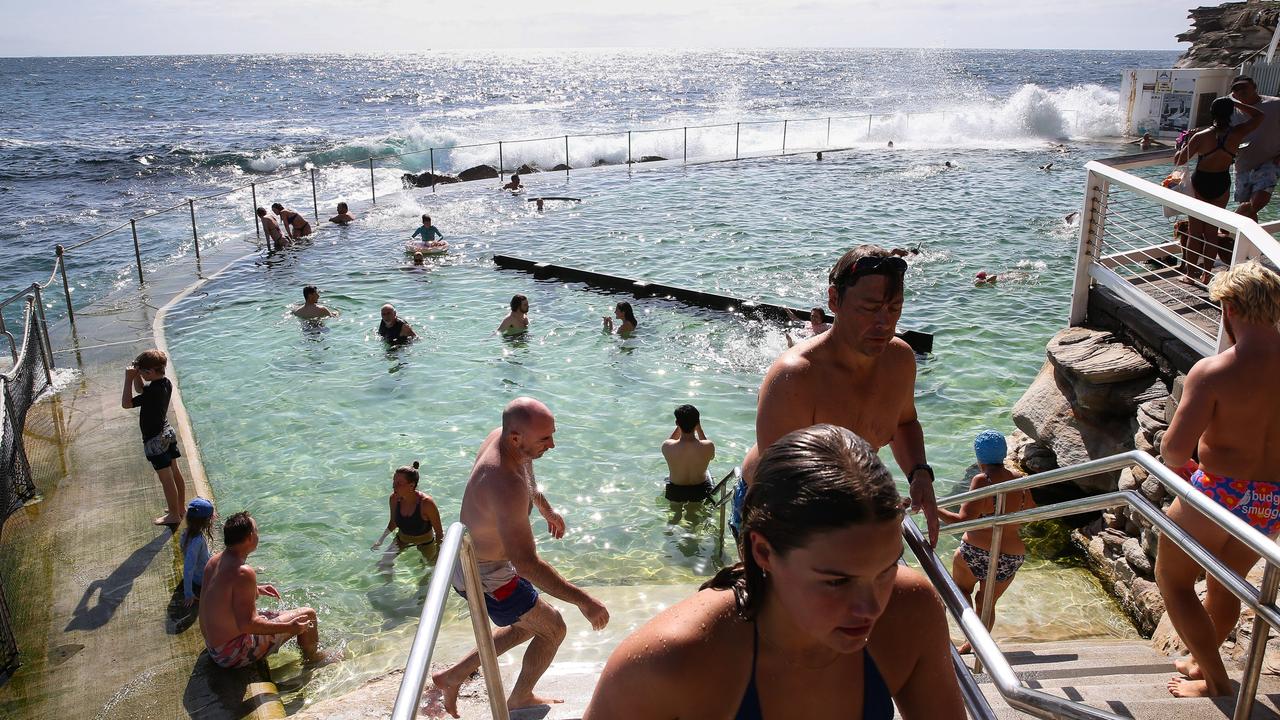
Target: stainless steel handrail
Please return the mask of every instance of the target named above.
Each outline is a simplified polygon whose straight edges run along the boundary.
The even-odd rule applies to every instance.
[[[986,672],[1007,703],[1015,709],[1037,717],[1048,718],[1066,718],[1072,720],[1122,720],[1121,716],[1024,686],[1018,678],[986,628],[964,597],[911,518],[905,518],[902,525],[902,533],[907,546],[920,563],[923,571],[939,594],[945,606],[972,646],[975,657],[986,667]],[[963,694],[965,685],[964,676],[970,674],[957,668]]]
[[[1280,576],[1280,547],[1264,535],[1197,490],[1148,453],[1135,450],[1065,468],[1034,474],[977,490],[957,494],[937,501],[939,507],[955,506],[966,502],[1076,479],[1135,465],[1141,466],[1169,492],[1208,518],[1268,562],[1260,588],[1255,588],[1214,556],[1145,497],[1132,491],[1119,491],[1007,514],[1003,513],[944,526],[941,531],[951,533],[1058,517],[1123,505],[1135,509],[1170,541],[1176,544],[1220,583],[1255,613],[1251,642],[1233,719],[1242,720],[1251,714],[1269,628],[1280,627],[1280,611],[1275,602]],[[989,618],[994,597],[990,592],[984,600],[982,618]]]
[[[426,683],[432,656],[437,641],[454,570],[460,562],[467,590],[467,601],[494,720],[510,720],[497,663],[497,656],[489,626],[477,564],[469,535],[464,525],[456,521],[446,531],[433,573],[392,713],[392,720],[411,720],[417,717],[419,702]]]

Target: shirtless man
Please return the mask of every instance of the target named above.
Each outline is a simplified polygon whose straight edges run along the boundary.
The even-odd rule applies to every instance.
[[[304,304],[293,310],[293,315],[303,319],[316,319],[336,316],[337,313],[324,306],[319,304],[319,292],[315,285],[308,285],[303,287]]]
[[[526,332],[530,323],[527,314],[529,310],[529,303],[527,297],[522,294],[516,294],[510,300],[510,312],[501,322],[497,330],[497,334],[508,335],[514,335]]]
[[[923,432],[914,406],[915,354],[908,344],[894,335],[903,304],[903,277],[908,264],[877,245],[860,245],[844,254],[829,273],[828,307],[837,318],[829,330],[788,350],[771,364],[761,386],[756,423],[756,443],[749,449],[743,463],[744,484],[735,489],[735,520],[761,451],[789,432],[823,422],[852,430],[878,450],[888,443],[909,484],[912,511],[924,511],[931,544],[936,544],[939,526],[931,467],[926,462]]]
[[[713,484],[707,468],[715,456],[715,444],[708,440],[700,425],[700,414],[696,407],[685,403],[674,410],[676,428],[671,435],[663,444],[661,449],[669,471],[664,496],[673,503],[701,502],[707,499]]]
[[[519,674],[507,700],[509,709],[563,702],[534,695],[534,686],[550,665],[567,632],[560,612],[540,597],[536,588],[576,606],[596,631],[606,627],[610,615],[602,603],[568,581],[538,555],[529,514],[535,506],[546,521],[551,536],[558,539],[565,534],[564,518],[554,511],[536,483],[531,463],[554,446],[555,421],[551,412],[542,402],[523,396],[510,402],[503,411],[502,426],[489,433],[480,449],[463,495],[459,519],[468,528],[479,564],[488,615],[498,628],[493,637],[498,655],[530,640]],[[481,666],[478,653],[474,650],[455,665],[432,676],[433,682],[442,692],[444,708],[452,717],[458,717],[457,698],[462,683]],[[453,587],[462,595],[464,583],[459,569],[453,573]]]
[[[382,306],[380,310],[380,320],[377,330],[378,335],[388,343],[397,344],[407,342],[416,337],[416,333],[408,323],[398,318],[398,314],[394,306],[388,303]]]
[[[238,668],[250,665],[278,650],[288,639],[296,637],[305,663],[315,665],[340,658],[335,654],[321,653],[318,649],[317,614],[311,607],[304,607],[277,613],[256,610],[256,597],[261,595],[280,599],[280,594],[273,586],[256,584],[256,570],[247,563],[248,556],[257,549],[259,541],[256,523],[246,511],[227,518],[223,529],[225,549],[209,559],[204,569],[204,580],[199,607],[199,626],[211,659],[222,668]]]
[[[1276,164],[1280,156],[1280,98],[1260,95],[1252,78],[1245,76],[1238,76],[1232,80],[1231,97],[1244,105],[1256,107],[1264,116],[1262,123],[1248,134],[1236,157],[1235,200],[1239,205],[1235,212],[1256,221],[1259,212],[1268,205],[1280,174],[1280,165]],[[1248,120],[1238,111],[1233,121],[1233,127]]]
[[[346,225],[356,220],[349,210],[347,202],[339,202],[337,205],[337,215],[328,219],[332,223],[342,225]]]
[[[270,216],[265,208],[258,207],[256,211],[264,231],[268,237],[269,243],[274,242],[274,248],[278,250],[288,245],[288,241],[284,236],[276,220]]]
[[[513,173],[509,182],[503,185],[501,189],[506,190],[515,191],[523,188],[519,174]]]
[[[1235,266],[1215,277],[1209,287],[1210,298],[1221,303],[1224,327],[1234,346],[1218,354],[1198,361],[1188,374],[1180,403],[1161,444],[1162,461],[1188,479],[1191,485],[1273,540],[1280,534],[1280,404],[1280,330],[1280,277],[1254,261]],[[1234,595],[1209,576],[1204,601],[1199,600],[1194,586],[1202,569],[1184,551],[1160,537],[1155,575],[1172,624],[1192,655],[1174,665],[1183,676],[1170,679],[1167,689],[1177,697],[1224,696],[1233,690],[1218,650],[1237,622],[1241,605]],[[1200,513],[1175,499],[1166,514],[1238,575],[1245,576],[1259,556]],[[1191,458],[1198,449],[1198,463]]]

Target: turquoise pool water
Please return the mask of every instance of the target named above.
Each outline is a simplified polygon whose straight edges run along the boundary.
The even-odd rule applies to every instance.
[[[495,269],[490,257],[501,253],[804,307],[823,298],[826,272],[842,252],[861,242],[924,247],[909,273],[902,327],[935,333],[935,353],[920,362],[916,398],[940,495],[955,491],[972,458],[971,438],[987,426],[1011,433],[1010,409],[1042,365],[1046,340],[1066,323],[1076,232],[1063,218],[1078,206],[1086,160],[1117,153],[1115,146],[1077,146],[1066,156],[1041,147],[958,151],[868,149],[815,161],[812,155],[699,166],[532,176],[524,198],[486,188],[459,187],[388,197],[350,228],[325,230],[312,244],[270,259],[254,258],[233,267],[173,310],[167,325],[175,366],[222,515],[249,508],[259,521],[263,541],[253,560],[290,603],[319,607],[325,631],[359,648],[377,634],[417,617],[430,567],[417,553],[402,554],[390,579],[378,572],[370,545],[386,523],[391,469],[416,459],[447,523],[454,520],[474,452],[510,398],[528,394],[546,401],[557,415],[557,447],[536,464],[537,477],[571,528],[563,541],[551,540],[536,522],[541,553],[573,581],[584,584],[691,583],[715,569],[713,521],[672,525],[660,490],[665,467],[657,448],[671,431],[674,406],[694,402],[718,451],[712,470],[719,478],[737,464],[753,438],[756,394],[763,371],[785,347],[781,328],[659,300],[635,301],[641,329],[630,341],[604,335],[599,321],[620,297]],[[406,267],[401,246],[422,212],[429,212],[452,244],[450,255],[420,269]],[[392,301],[421,337],[412,345],[388,350],[375,335],[379,305]],[[343,314],[319,327],[301,324],[287,313],[307,282],[320,286],[323,301]],[[509,341],[492,335],[514,292],[529,296],[532,326],[527,338]],[[970,278],[983,271],[1019,271],[1013,281],[975,289]],[[583,203],[552,203],[539,215],[525,197],[541,194],[582,197]],[[1123,631],[1107,601],[1090,599],[1100,624]],[[1054,159],[1054,173],[1035,169]]]

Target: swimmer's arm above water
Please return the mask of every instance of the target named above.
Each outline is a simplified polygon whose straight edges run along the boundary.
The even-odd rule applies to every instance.
[[[390,517],[387,525],[383,532],[370,549],[377,550],[388,536],[395,530],[395,515],[396,511],[394,494],[389,500],[390,512]]]

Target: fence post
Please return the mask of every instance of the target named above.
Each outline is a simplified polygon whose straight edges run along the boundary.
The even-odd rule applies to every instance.
[[[130,219],[130,224],[132,232],[136,263],[140,286],[145,284],[140,256],[140,249],[138,237],[136,229],[136,219]]]
[[[1264,619],[1255,615],[1252,625],[1251,641],[1237,699],[1233,720],[1244,720],[1252,716],[1252,710],[1258,686],[1259,674],[1262,669],[1270,628]],[[1267,562],[1259,590],[1259,603],[1269,605],[1275,602],[1280,575],[1276,567]]]
[[[260,240],[261,236],[261,229],[260,220],[257,212],[256,187],[256,183],[251,183],[252,206],[251,211],[255,224],[255,234]]]
[[[829,116],[827,119],[827,124],[826,141],[825,146],[830,148],[831,124],[831,120],[832,120]]]
[[[734,158],[735,160],[739,159],[740,126],[741,122],[735,124],[735,154]]]
[[[198,240],[196,221],[194,211],[194,199],[188,199],[190,213],[192,226],[193,242],[197,262],[200,262],[200,250]]]
[[[369,165],[370,182],[371,190],[371,199],[373,204],[376,205],[376,192],[374,180],[374,160],[371,156],[368,161]]]
[[[628,130],[627,133],[627,164],[629,168],[632,164],[632,131]]]
[[[1087,315],[1088,299],[1091,282],[1090,269],[1101,246],[1105,226],[1106,202],[1109,190],[1109,182],[1088,170],[1086,177],[1086,190],[1080,213],[1080,227],[1069,319],[1069,325],[1074,327],[1084,324]]]
[[[871,137],[872,119],[872,115],[868,113],[867,119],[868,117],[868,121],[867,138],[866,136],[867,141],[870,141]]]
[[[683,162],[687,164],[687,130],[688,130],[687,126],[683,128]]]
[[[788,124],[788,120],[784,119],[784,123],[782,141],[782,155],[786,155],[786,143]]]
[[[566,177],[568,177],[570,169],[569,142],[569,135],[566,134],[564,137],[565,143],[565,167]]]
[[[499,157],[499,173],[500,185],[504,178],[503,144],[503,141],[498,141]]]
[[[434,194],[436,191],[437,180],[435,175],[434,152],[434,148],[429,148],[431,181],[431,189]]]
[[[64,285],[64,293],[67,305],[68,319],[74,331],[75,323],[66,269],[64,249],[60,244],[55,247],[57,260],[56,261],[60,268],[62,278]]]
[[[47,358],[48,368],[54,368],[55,366],[50,338],[49,338],[47,321],[45,315],[43,300],[41,290],[39,283],[33,283],[33,288],[40,327]]]
[[[319,224],[320,220],[318,209],[318,203],[315,179],[316,175],[316,170],[314,167],[310,169],[310,179],[312,188],[313,200],[313,209],[317,224]]]

